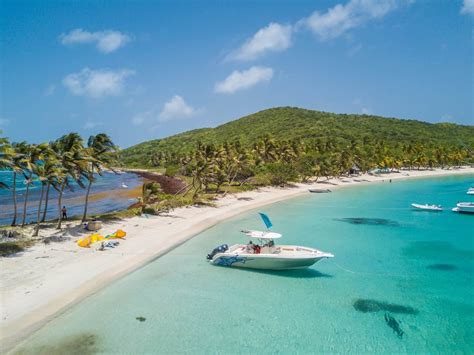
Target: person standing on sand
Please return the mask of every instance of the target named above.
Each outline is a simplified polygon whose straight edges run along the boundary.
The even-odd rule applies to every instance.
[[[67,220],[67,210],[65,206],[63,206],[61,212],[62,210],[62,219]]]

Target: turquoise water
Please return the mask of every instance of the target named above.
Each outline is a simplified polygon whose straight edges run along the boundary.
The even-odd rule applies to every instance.
[[[142,184],[144,179],[134,174],[126,173],[120,175],[111,173],[103,173],[102,177],[96,174],[96,180],[93,184],[91,190],[91,195],[97,193],[121,190],[123,184],[127,185],[128,189],[132,189]],[[136,198],[132,201],[127,197],[121,198],[112,192],[108,195],[98,200],[91,199],[88,210],[89,214],[97,214],[124,209],[136,201]],[[81,188],[75,182],[71,182],[71,189],[66,189],[63,194],[63,204],[67,207],[69,216],[82,215],[84,207],[84,202],[86,190]],[[12,190],[0,189],[0,225],[6,225],[11,223],[14,211],[13,203]],[[33,182],[30,186],[27,210],[26,222],[35,222],[37,217],[37,210],[41,192],[41,184],[37,178],[33,178]],[[21,220],[23,212],[23,206],[26,190],[25,179],[22,175],[18,175],[16,182],[16,192],[18,207],[18,217],[17,222]],[[58,194],[56,190],[51,187],[49,195],[49,201],[47,215],[47,219],[52,219],[57,218],[58,214],[57,198]],[[0,170],[0,181],[11,187],[13,184],[13,174],[9,171],[4,171]]]
[[[412,202],[441,204],[451,208],[458,200],[469,201],[466,191],[474,182],[474,175],[376,184],[341,189],[330,194],[311,194],[259,209],[269,214],[274,222],[274,230],[284,233],[284,243],[304,245],[334,253],[336,258],[321,261],[308,270],[281,272],[261,272],[212,266],[206,262],[205,255],[217,244],[243,242],[239,229],[262,227],[255,210],[250,211],[207,230],[171,252],[86,299],[41,329],[24,344],[21,351],[35,353],[62,353],[70,351],[113,353],[302,353],[338,352],[473,353],[474,287],[473,281],[474,261],[474,216],[457,214],[448,210],[438,213],[415,211],[409,208]],[[389,326],[390,320],[399,333]],[[364,218],[358,221],[346,218]]]

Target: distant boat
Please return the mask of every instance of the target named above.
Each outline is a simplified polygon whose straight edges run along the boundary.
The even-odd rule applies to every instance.
[[[472,202],[461,202],[457,203],[456,207],[452,209],[452,211],[460,213],[465,213],[474,214],[474,203]]]
[[[270,270],[280,270],[301,269],[306,268],[325,258],[331,258],[335,256],[330,253],[326,253],[316,249],[306,247],[285,245],[275,245],[274,240],[282,237],[282,235],[271,231],[267,229],[267,231],[242,231],[247,236],[258,240],[260,242],[245,244],[235,244],[229,248],[227,244],[220,245],[207,255],[209,262],[215,265],[233,267]],[[271,222],[266,215],[260,214],[268,229],[272,226]]]
[[[467,192],[468,195],[474,195],[474,187],[470,187]]]
[[[307,190],[311,193],[328,193],[332,191],[329,189],[322,189],[315,188]]]
[[[421,204],[412,203],[411,206],[416,209],[424,210],[429,211],[443,211],[441,205],[437,205]]]
[[[121,186],[123,188],[129,188],[127,187],[129,186],[124,183],[122,183]]]

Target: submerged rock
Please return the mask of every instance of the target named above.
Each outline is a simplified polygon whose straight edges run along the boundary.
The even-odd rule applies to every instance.
[[[402,338],[404,334],[404,332],[401,328],[399,322],[392,316],[389,313],[385,313],[385,314],[384,318],[387,325],[396,333],[399,338]]]
[[[418,314],[419,312],[417,309],[407,306],[389,303],[368,299],[359,299],[354,302],[353,307],[358,311],[364,313],[370,313],[382,311],[405,314]]]
[[[447,271],[451,271],[456,270],[459,268],[455,265],[449,264],[430,264],[432,265],[428,265],[427,268],[432,270]]]
[[[337,219],[335,220],[340,221],[352,224],[361,225],[372,225],[391,226],[399,226],[399,223],[395,221],[387,219],[379,218],[366,218],[358,217],[356,218],[345,218]]]

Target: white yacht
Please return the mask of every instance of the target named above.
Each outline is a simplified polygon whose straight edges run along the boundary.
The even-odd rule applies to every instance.
[[[470,213],[474,214],[474,203],[472,202],[461,202],[457,203],[456,207],[452,209],[452,211],[462,213]]]
[[[443,211],[443,209],[441,205],[437,205],[421,204],[412,203],[411,206],[416,209],[430,211]]]
[[[206,257],[213,265],[270,270],[279,270],[300,269],[309,267],[322,259],[335,257],[333,254],[324,252],[313,248],[290,245],[275,245],[275,240],[280,239],[283,235],[268,230],[272,225],[268,217],[264,214],[260,214],[268,229],[267,231],[242,231],[245,235],[255,240],[255,242],[251,241],[247,244],[236,244],[229,247],[225,244],[217,247]]]
[[[470,187],[466,193],[469,195],[474,195],[474,187]]]

